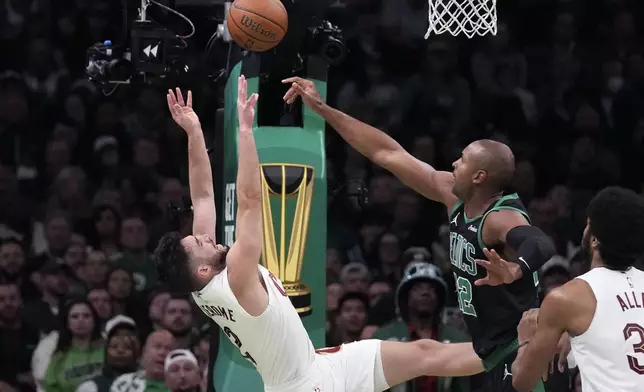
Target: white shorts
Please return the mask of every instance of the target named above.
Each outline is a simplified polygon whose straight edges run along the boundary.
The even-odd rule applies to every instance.
[[[316,354],[314,362],[306,373],[301,377],[288,383],[272,387],[265,387],[265,392],[380,392],[390,389],[385,380],[380,351],[381,341],[372,339],[355,342],[332,348],[319,350]]]

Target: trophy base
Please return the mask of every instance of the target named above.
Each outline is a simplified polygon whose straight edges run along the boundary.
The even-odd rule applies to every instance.
[[[312,313],[311,296],[311,289],[307,286],[299,282],[283,282],[283,285],[288,296],[296,310],[301,317],[306,317]]]

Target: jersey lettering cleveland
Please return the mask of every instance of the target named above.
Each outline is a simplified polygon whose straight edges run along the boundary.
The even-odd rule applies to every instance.
[[[482,229],[485,219],[490,212],[504,210],[514,210],[523,215],[530,221],[527,213],[517,194],[509,194],[501,198],[487,209],[482,215],[471,218],[467,217],[462,200],[455,204],[450,213],[450,260],[454,275],[459,307],[463,314],[477,354],[485,360],[494,350],[512,342],[517,336],[516,329],[524,311],[538,306],[538,282],[536,275],[526,276],[510,285],[490,286],[475,286],[473,282],[486,276],[486,270],[476,264],[475,259],[486,259],[482,250],[485,246],[482,239]],[[501,255],[503,249],[495,248]]]
[[[227,268],[215,277],[200,291],[192,294],[195,301],[202,311],[217,323],[224,333],[239,350],[243,358],[256,367],[266,386],[274,386],[283,384],[304,374],[314,360],[314,348],[298,314],[288,298],[281,282],[261,264],[258,268],[268,294],[268,305],[263,314],[257,317],[251,316],[241,307],[231,289],[228,281]]]

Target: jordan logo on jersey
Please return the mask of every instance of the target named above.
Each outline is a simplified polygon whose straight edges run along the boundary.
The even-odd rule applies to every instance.
[[[512,377],[512,373],[508,371],[508,366],[506,363],[505,365],[503,379],[504,381],[508,376]]]
[[[457,213],[453,219],[451,220],[450,224],[458,225],[457,224],[457,220],[460,214],[460,213],[461,212]]]

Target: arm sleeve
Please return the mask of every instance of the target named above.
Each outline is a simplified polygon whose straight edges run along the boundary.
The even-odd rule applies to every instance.
[[[512,229],[506,234],[506,243],[516,251],[518,260],[517,263],[521,266],[524,276],[541,268],[549,259],[555,255],[556,251],[552,240],[538,227],[526,225],[527,226],[519,226]]]

